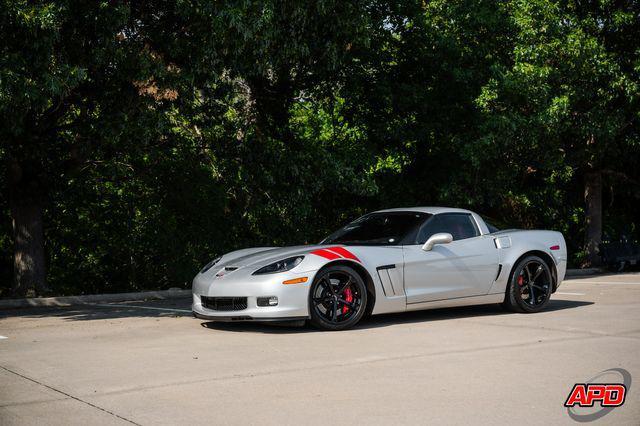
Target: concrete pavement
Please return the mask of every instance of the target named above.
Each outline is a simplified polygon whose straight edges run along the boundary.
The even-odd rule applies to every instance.
[[[575,278],[564,282],[545,312],[531,315],[505,313],[494,305],[377,316],[353,330],[342,332],[320,332],[309,329],[243,323],[215,324],[191,318],[188,299],[0,311],[0,358],[0,424],[174,424],[183,423],[238,424],[403,423],[480,424],[510,423],[533,424],[573,424],[563,405],[572,386],[612,367],[626,368],[634,378],[624,406],[617,408],[598,422],[640,425],[640,273]]]

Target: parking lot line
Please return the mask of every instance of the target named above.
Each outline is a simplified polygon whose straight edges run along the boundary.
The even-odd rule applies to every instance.
[[[0,369],[19,377],[25,380],[48,389],[54,392],[64,395],[66,397],[87,405],[103,412],[120,419],[128,423],[140,426],[140,424],[119,415],[113,412],[78,397],[74,396],[55,387],[44,383],[35,379],[22,374],[0,365]]]
[[[190,310],[178,309],[168,308],[164,308],[144,306],[135,305],[121,304],[89,304],[93,306],[104,307],[123,307],[137,309],[142,309],[153,310],[173,312],[187,313],[191,314],[193,312]]]
[[[8,337],[4,336],[0,336],[0,340],[3,339],[8,339]]]

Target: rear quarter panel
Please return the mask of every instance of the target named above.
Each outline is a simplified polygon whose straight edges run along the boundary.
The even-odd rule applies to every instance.
[[[545,253],[553,260],[556,276],[557,288],[563,280],[566,272],[567,258],[567,248],[563,236],[560,232],[541,230],[514,230],[510,231],[503,231],[492,234],[496,239],[499,253],[499,261],[502,266],[502,270],[496,281],[491,288],[490,293],[502,293],[506,291],[511,272],[514,267],[520,258],[527,253],[533,251],[537,251]],[[559,247],[554,250],[550,249],[555,246]]]

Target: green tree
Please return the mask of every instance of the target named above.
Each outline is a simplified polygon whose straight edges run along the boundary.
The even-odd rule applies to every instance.
[[[354,51],[368,47],[366,2],[323,1],[300,3],[269,1],[254,3],[213,3],[204,1],[191,8],[178,7],[155,25],[162,29],[177,21],[184,22],[186,30],[179,37],[192,47],[181,51],[194,52],[203,64],[221,64],[225,72],[220,75],[213,74],[200,66],[192,84],[199,95],[193,104],[182,108],[181,112],[189,123],[201,130],[192,137],[207,148],[207,158],[219,174],[221,184],[226,187],[229,195],[228,211],[241,212],[246,224],[243,232],[252,234],[255,240],[280,244],[285,241],[314,241],[301,235],[322,217],[317,211],[336,214],[334,200],[371,192],[371,183],[362,175],[367,166],[362,133],[343,118],[345,100],[340,94],[342,74],[354,58]],[[194,67],[193,53],[175,61],[182,67]],[[222,116],[219,108],[229,108]]]
[[[229,244],[286,243],[302,234],[304,220],[314,217],[315,206],[328,207],[316,197],[320,192],[337,196],[367,183],[343,166],[354,150],[354,135],[344,124],[327,138],[327,119],[335,131],[341,119],[333,84],[343,62],[349,59],[351,45],[362,43],[363,17],[357,5],[334,1],[297,4],[282,2],[242,3],[181,2],[109,3],[9,1],[1,13],[3,61],[0,65],[0,94],[2,114],[2,156],[7,168],[6,180],[14,225],[15,294],[46,293],[44,246],[50,247],[49,259],[56,283],[86,281],[88,291],[123,289],[122,283],[131,286],[165,283],[177,278],[184,282],[207,253],[233,249]],[[310,118],[312,110],[321,114],[321,120]],[[50,226],[43,228],[43,214],[47,214]],[[231,232],[222,236],[215,230],[226,229]],[[193,188],[184,179],[191,176]],[[326,190],[330,179],[334,189]]]
[[[215,2],[200,0],[157,0],[142,2],[20,1],[2,2],[0,18],[0,158],[5,170],[0,179],[7,196],[0,199],[0,291],[6,296],[9,269],[13,269],[15,294],[78,293],[186,286],[199,265],[221,253],[245,246],[312,243],[336,226],[366,211],[389,206],[438,204],[470,207],[512,227],[553,227],[564,232],[573,253],[586,246],[592,263],[603,225],[609,231],[636,224],[640,190],[638,127],[639,13],[637,2],[589,2],[544,0],[495,2],[468,0],[399,1]]]
[[[640,90],[639,70],[640,48],[637,35],[640,30],[639,5],[634,1],[615,2],[611,1],[593,2],[537,0],[533,1],[514,1],[507,6],[515,28],[512,63],[497,64],[493,77],[476,101],[487,115],[483,136],[478,144],[484,159],[498,161],[511,174],[510,181],[517,182],[519,174],[525,184],[537,181],[542,184],[542,191],[566,191],[573,180],[581,180],[584,193],[585,240],[584,245],[587,263],[598,264],[597,248],[602,236],[603,196],[603,176],[608,177],[610,185],[633,182],[640,152],[638,133]],[[542,199],[536,200],[534,187],[529,186],[522,195],[532,209],[540,210]],[[564,222],[571,212],[564,210]]]
[[[6,174],[5,179],[13,225],[14,253],[14,293],[23,295],[30,291],[42,294],[47,292],[43,232],[43,211],[47,207],[52,189],[64,181],[99,150],[113,150],[133,126],[137,129],[137,141],[143,141],[153,128],[144,115],[156,115],[150,105],[175,95],[160,87],[159,76],[166,74],[164,62],[145,44],[144,30],[126,3],[89,2],[79,1],[34,2],[26,1],[3,1],[0,16],[0,140]]]
[[[451,1],[374,3],[369,10],[371,25],[372,48],[356,51],[357,57],[345,77],[344,90],[349,117],[365,130],[369,144],[379,158],[372,170],[380,187],[380,197],[370,207],[382,206],[448,204],[484,209],[494,198],[477,189],[486,165],[467,153],[478,134],[483,118],[474,102],[489,79],[494,64],[508,62],[511,28],[509,16],[499,3],[459,0]]]

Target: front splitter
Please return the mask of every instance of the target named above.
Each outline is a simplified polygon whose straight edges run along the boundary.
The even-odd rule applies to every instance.
[[[276,322],[299,321],[303,321],[309,319],[309,316],[289,317],[260,318],[253,317],[246,315],[215,316],[210,316],[201,314],[196,312],[192,312],[194,317],[200,319],[211,321],[222,322]]]

